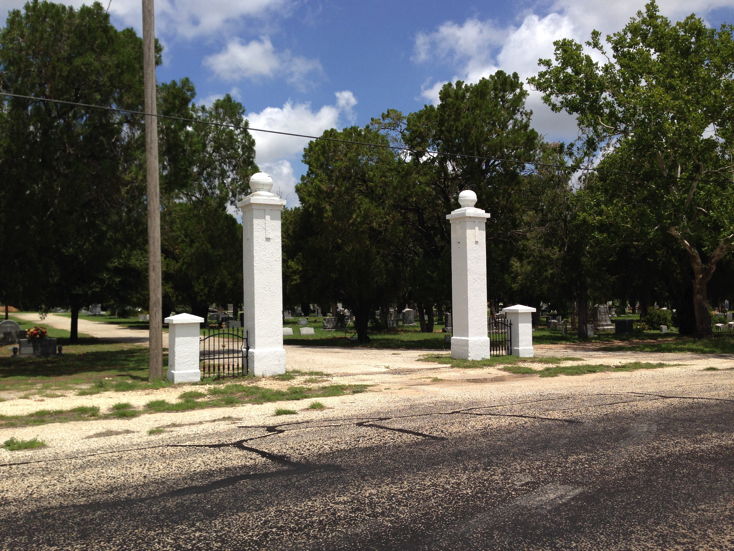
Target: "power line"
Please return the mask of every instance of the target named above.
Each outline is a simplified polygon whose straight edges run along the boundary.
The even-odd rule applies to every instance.
[[[237,124],[171,115],[148,113],[144,111],[64,100],[12,93],[0,90],[0,96],[86,108],[142,116],[151,116],[155,118],[239,130],[245,130],[276,135],[313,140],[319,140],[350,145],[386,149],[414,155],[419,154],[440,157],[444,157],[485,161],[506,162],[528,165],[538,168],[545,168],[556,169],[573,173],[583,172],[587,173],[598,172],[598,168],[587,166],[572,167],[556,163],[550,163],[484,156],[462,153],[443,152],[434,150],[417,151],[411,148],[404,146],[374,143],[312,135],[301,133],[251,127],[249,125],[245,128]],[[617,170],[618,174],[633,176],[641,176],[637,173]],[[689,176],[674,176],[676,180],[691,180],[696,178]]]
[[[0,95],[20,99],[43,102],[136,115],[144,117],[151,116],[161,119],[235,129],[244,129],[239,125],[223,122],[212,121],[180,116],[148,113],[144,111],[64,100],[12,93],[0,90]],[[319,140],[368,147],[389,149],[400,152],[413,154],[418,153],[409,147],[352,140],[311,135],[303,133],[291,132],[259,128],[248,126],[246,130],[256,132],[313,140]],[[491,161],[521,163],[516,159],[481,156],[472,154],[444,152],[433,150],[426,150],[419,153],[429,155]],[[565,165],[549,163],[524,162],[524,164],[540,167],[564,169],[570,171],[593,171],[597,169],[584,167],[574,168]]]

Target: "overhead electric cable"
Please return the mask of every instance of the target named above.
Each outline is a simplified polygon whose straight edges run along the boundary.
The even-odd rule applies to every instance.
[[[414,149],[408,147],[393,145],[325,137],[300,133],[258,128],[249,125],[245,128],[235,124],[171,115],[147,113],[143,111],[64,100],[12,93],[0,90],[0,95],[20,99],[67,105],[92,109],[103,110],[141,116],[151,116],[161,119],[235,129],[245,129],[250,131],[314,140],[320,140],[351,145],[390,149],[396,151],[408,153],[417,153]],[[471,154],[444,152],[428,149],[419,153],[430,155],[491,161],[521,163],[522,160],[483,156]],[[596,170],[592,168],[574,168],[564,165],[548,163],[527,162],[523,164],[576,171]]]
[[[571,167],[563,164],[538,162],[462,153],[446,152],[427,149],[418,151],[414,149],[404,146],[374,143],[312,135],[301,133],[259,128],[248,126],[244,128],[240,125],[180,116],[148,113],[144,111],[64,100],[12,93],[0,90],[0,96],[43,102],[136,115],[143,117],[150,116],[156,118],[225,128],[240,129],[256,132],[313,140],[318,140],[368,147],[389,149],[398,152],[427,155],[442,157],[470,159],[485,161],[508,162],[527,165],[535,167],[556,169],[572,173],[585,172],[597,172],[598,168],[587,166]],[[676,180],[687,180],[696,178],[688,176],[675,176]],[[618,173],[634,176],[640,176],[635,172],[617,171]]]

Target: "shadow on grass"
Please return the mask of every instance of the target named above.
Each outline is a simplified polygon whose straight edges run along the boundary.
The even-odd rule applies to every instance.
[[[106,372],[136,380],[147,380],[148,350],[143,348],[135,347],[122,348],[94,339],[94,346],[74,345],[68,347],[83,350],[75,350],[59,355],[48,357],[6,357],[0,358],[0,379],[33,379]]]
[[[300,337],[284,338],[284,343],[288,345],[295,345],[307,347],[365,348],[370,349],[414,349],[437,350],[450,350],[450,344],[444,341],[444,334],[423,334],[411,332],[398,334],[369,334],[370,341],[366,343],[358,343],[355,338],[345,337],[341,334],[330,337],[322,337],[318,336],[314,338]]]

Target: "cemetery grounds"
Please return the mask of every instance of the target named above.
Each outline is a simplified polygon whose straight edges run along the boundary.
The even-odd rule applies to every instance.
[[[501,356],[478,362],[451,360],[444,333],[423,334],[412,328],[376,335],[368,346],[356,346],[347,332],[323,331],[319,319],[309,318],[308,325],[314,328],[314,335],[286,337],[287,374],[265,379],[245,378],[210,380],[197,384],[171,386],[167,381],[147,382],[147,330],[133,320],[95,318],[79,319],[80,344],[64,346],[61,356],[46,358],[12,358],[12,346],[0,347],[0,443],[37,441],[51,448],[72,448],[95,436],[152,439],[159,434],[212,423],[248,420],[256,423],[284,414],[296,420],[386,408],[391,404],[424,403],[465,396],[498,395],[505,391],[534,390],[592,389],[602,381],[628,387],[652,383],[657,377],[679,379],[682,386],[715,379],[729,385],[734,375],[734,337],[725,337],[699,341],[651,332],[620,340],[610,335],[583,342],[569,336],[537,330],[535,337],[535,359]],[[42,321],[37,314],[12,314],[24,328],[42,324],[57,338],[68,337],[68,316],[50,314]],[[13,453],[6,447],[0,454]]]

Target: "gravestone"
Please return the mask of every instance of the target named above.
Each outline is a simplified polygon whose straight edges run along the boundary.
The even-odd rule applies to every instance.
[[[415,311],[409,308],[405,308],[402,312],[402,320],[404,325],[410,325],[415,323]]]
[[[240,321],[236,320],[228,320],[227,323],[227,328],[231,328],[229,329],[236,328],[240,328],[241,326]]]
[[[24,356],[30,356],[34,354],[33,342],[28,339],[21,339],[19,342],[19,355]]]
[[[101,315],[102,313],[102,309],[101,304],[92,304],[90,307],[89,311],[91,315]]]
[[[729,322],[734,321],[733,316],[734,313],[732,312],[727,312],[727,322]]]
[[[292,336],[294,335],[293,328],[288,327],[284,327],[283,330],[283,336]]]
[[[308,320],[307,319],[303,317],[298,320],[298,325],[301,326],[305,326],[308,324]]]
[[[450,333],[452,332],[452,314],[448,312],[445,315],[445,326],[444,328],[445,332]]]
[[[326,330],[332,330],[336,329],[336,318],[331,316],[328,316],[323,318],[323,328]]]
[[[300,330],[301,335],[315,335],[315,332],[313,327],[302,327]]]
[[[594,312],[594,327],[596,331],[600,333],[605,332],[612,332],[616,329],[610,318],[609,307],[607,304],[596,305]]]
[[[668,326],[666,325],[660,325],[660,329],[661,333],[668,333]]]
[[[0,323],[0,345],[13,344],[18,341],[18,335],[21,330],[19,325],[15,321],[11,320],[5,320]]]

